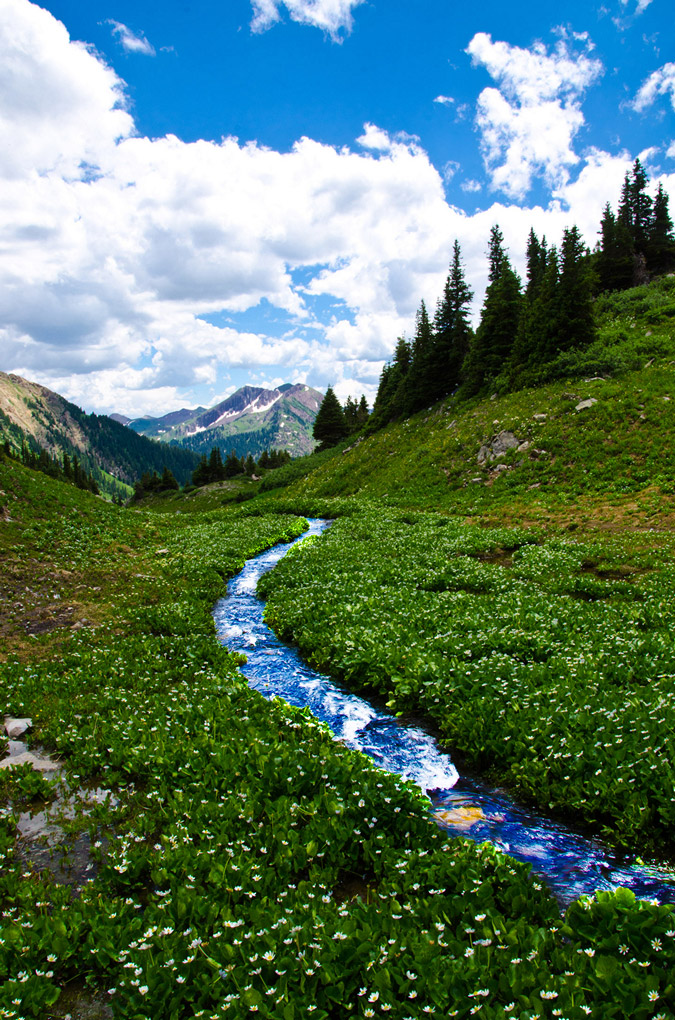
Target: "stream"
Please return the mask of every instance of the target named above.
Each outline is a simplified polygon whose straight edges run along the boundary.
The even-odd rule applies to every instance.
[[[441,828],[479,842],[489,842],[520,861],[526,862],[545,881],[562,906],[583,895],[624,886],[640,897],[663,902],[675,902],[675,873],[665,866],[649,865],[617,854],[611,848],[517,804],[509,795],[472,777],[460,776],[449,755],[440,750],[434,737],[420,726],[403,724],[396,717],[310,668],[293,648],[280,641],[263,621],[264,603],[256,595],[257,581],[289,551],[292,544],[280,544],[248,561],[242,571],[228,583],[228,595],[214,606],[214,616],[219,639],[231,650],[247,655],[247,664],[241,669],[250,685],[266,697],[279,696],[295,706],[306,708],[329,726],[337,740],[369,756],[377,766],[413,781],[429,794],[433,816]],[[330,525],[328,521],[310,519],[310,529],[295,541],[321,533]]]

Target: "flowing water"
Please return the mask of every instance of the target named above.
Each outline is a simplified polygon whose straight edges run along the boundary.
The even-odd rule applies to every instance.
[[[650,866],[617,856],[610,848],[516,804],[508,795],[473,778],[460,776],[450,757],[440,750],[433,736],[420,727],[402,724],[394,715],[355,695],[305,664],[295,649],[281,642],[263,621],[264,603],[255,595],[258,579],[284,556],[291,546],[283,543],[248,561],[242,571],[228,583],[228,596],[218,602],[213,612],[219,637],[228,648],[248,656],[243,671],[251,686],[267,697],[279,696],[295,706],[309,708],[316,717],[329,725],[336,738],[371,757],[377,766],[410,779],[429,794],[433,816],[441,827],[480,842],[489,841],[518,860],[527,862],[544,880],[564,905],[580,896],[623,886],[632,889],[638,896],[665,902],[675,902],[675,873],[664,866]],[[309,530],[300,539],[323,532],[330,522],[313,519]]]

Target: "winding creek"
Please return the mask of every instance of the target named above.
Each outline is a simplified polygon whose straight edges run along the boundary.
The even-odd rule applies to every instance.
[[[291,544],[278,545],[247,562],[243,570],[228,584],[228,595],[214,606],[214,616],[219,638],[230,649],[248,656],[243,671],[251,686],[267,697],[279,696],[295,706],[308,708],[317,718],[328,724],[337,739],[369,756],[377,766],[414,781],[429,794],[433,816],[442,828],[480,842],[488,841],[515,858],[531,865],[563,905],[582,895],[624,886],[633,890],[637,896],[665,902],[675,901],[675,874],[668,869],[618,857],[610,848],[516,804],[509,796],[470,777],[460,776],[450,757],[439,749],[434,738],[421,727],[404,725],[390,713],[353,694],[305,664],[295,649],[281,642],[263,621],[264,604],[256,595],[257,581],[289,551]],[[298,541],[325,531],[329,521],[311,520],[310,529]]]

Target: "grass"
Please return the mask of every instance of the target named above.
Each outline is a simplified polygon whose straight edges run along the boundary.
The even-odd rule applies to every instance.
[[[604,359],[614,374],[597,380],[594,373],[461,405],[452,399],[342,451],[302,459],[264,479],[160,498],[139,508],[119,508],[10,462],[0,462],[0,689],[5,713],[34,718],[29,743],[61,761],[55,781],[19,769],[0,784],[0,1018],[107,1017],[141,1020],[260,1016],[281,1020],[443,1016],[665,1019],[675,1012],[675,919],[672,911],[619,891],[574,903],[565,914],[526,869],[493,849],[439,833],[419,792],[338,744],[308,714],[250,692],[238,670],[240,659],[217,645],[210,608],[246,557],[303,531],[303,513],[341,518],[322,540],[301,548],[265,580],[271,621],[328,671],[385,693],[396,710],[420,709],[479,767],[489,762],[524,797],[605,828],[618,842],[667,843],[672,831],[673,523],[672,283],[597,302],[603,332],[585,367]],[[58,839],[50,854],[18,837],[17,824],[24,811],[52,811]],[[506,429],[528,447],[481,467],[478,452]],[[591,396],[597,403],[579,412],[576,403]]]

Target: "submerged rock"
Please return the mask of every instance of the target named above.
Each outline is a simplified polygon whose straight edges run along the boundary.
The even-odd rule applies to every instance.
[[[29,752],[24,752],[17,755],[11,756],[0,761],[0,769],[11,768],[27,764],[30,764],[33,770],[42,772],[53,771],[59,768],[59,764],[47,758],[39,758]]]

